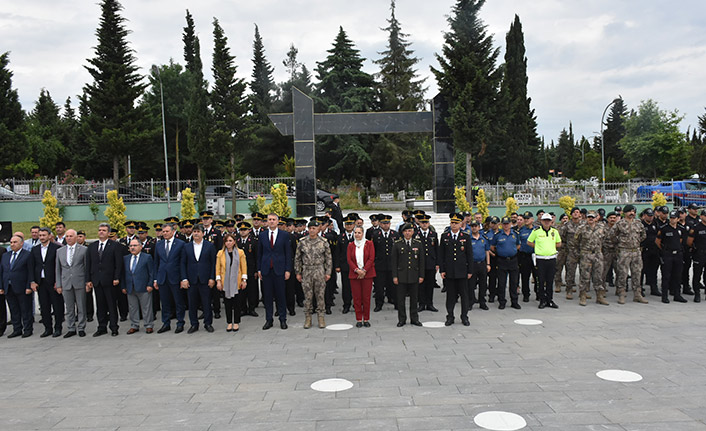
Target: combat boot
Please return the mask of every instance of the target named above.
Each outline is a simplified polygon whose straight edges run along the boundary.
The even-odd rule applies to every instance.
[[[579,305],[584,306],[586,306],[586,301],[587,297],[586,293],[582,291],[579,295]]]
[[[311,327],[312,323],[312,318],[310,314],[307,314],[305,317],[304,329],[308,329]]]
[[[618,304],[625,304],[626,300],[626,295],[625,288],[619,288],[617,292],[618,298]]]
[[[326,327],[324,316],[325,315],[318,315],[318,322],[319,328],[323,329],[324,328]]]
[[[590,292],[586,292],[585,297],[586,295],[586,299],[592,299],[592,296]]]
[[[559,293],[561,292],[561,288],[562,288],[561,284],[557,284],[555,287],[555,293]]]
[[[566,295],[566,299],[568,300],[572,300],[573,298],[573,297],[571,289],[567,289]]]
[[[597,298],[596,303],[598,304],[605,305],[609,305],[605,298],[605,291],[600,291],[598,292],[597,293]]]
[[[694,297],[693,301],[697,303],[701,302],[700,293],[700,289],[696,288],[694,291]]]
[[[643,297],[641,291],[641,289],[636,289],[635,292],[633,301],[636,302],[646,304],[648,303],[648,300]]]

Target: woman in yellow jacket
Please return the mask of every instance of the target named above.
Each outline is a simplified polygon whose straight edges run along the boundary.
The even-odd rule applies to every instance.
[[[246,258],[244,252],[238,248],[235,236],[229,233],[224,236],[223,243],[223,249],[218,251],[216,261],[216,283],[217,289],[224,292],[225,299],[224,299],[227,324],[227,332],[238,331],[239,327],[241,312],[238,298],[239,290],[244,289],[247,285],[247,267]]]

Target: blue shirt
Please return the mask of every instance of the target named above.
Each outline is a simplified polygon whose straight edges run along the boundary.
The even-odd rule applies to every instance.
[[[527,244],[527,240],[531,233],[535,229],[528,227],[524,226],[519,229],[520,241],[521,239],[520,246],[520,251],[526,253],[530,253],[530,254],[534,252],[534,248]]]
[[[520,245],[520,238],[519,234],[512,230],[507,235],[503,230],[499,230],[494,236],[490,244],[491,245],[496,247],[496,254],[500,257],[514,257],[517,253],[517,246]]]
[[[481,261],[486,262],[486,251],[490,251],[490,244],[486,237],[480,234],[478,239],[474,238],[471,234],[471,242],[473,254],[473,261],[476,262]]]

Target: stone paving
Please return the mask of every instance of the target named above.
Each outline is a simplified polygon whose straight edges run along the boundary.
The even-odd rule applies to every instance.
[[[140,430],[349,430],[477,430],[472,417],[486,410],[502,410],[522,415],[530,430],[706,430],[705,304],[616,304],[611,294],[608,308],[591,303],[586,308],[560,297],[558,310],[538,310],[533,300],[520,310],[472,310],[470,328],[457,324],[443,328],[396,327],[396,314],[389,305],[371,317],[372,327],[342,331],[302,329],[303,317],[300,308],[287,329],[262,330],[263,318],[245,317],[238,333],[225,333],[223,319],[215,321],[216,333],[124,334],[129,325],[122,323],[119,337],[55,339],[39,339],[39,323],[31,339],[0,339],[2,370],[0,381],[0,430],[48,429]],[[337,376],[355,383],[349,391],[322,394],[309,389],[312,382]],[[604,369],[626,369],[643,375],[642,382],[618,383],[601,380],[594,373]],[[353,315],[341,315],[339,306],[326,323],[354,323]],[[545,322],[538,326],[521,326],[512,322],[518,318],[537,318]],[[423,312],[421,321],[443,320],[443,313]],[[437,305],[443,301],[437,289]]]

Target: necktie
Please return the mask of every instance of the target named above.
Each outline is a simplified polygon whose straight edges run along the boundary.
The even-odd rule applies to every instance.
[[[98,253],[100,258],[102,255],[103,250],[104,246],[104,243],[101,242],[99,248]]]
[[[274,246],[274,232],[271,231],[270,240],[270,244],[272,249]],[[273,268],[273,258],[271,258],[270,261],[270,268]]]
[[[72,264],[74,252],[74,250],[73,246],[71,246],[68,251],[67,262],[70,267]]]
[[[457,239],[457,234],[454,234],[453,237],[454,241],[458,240]]]
[[[135,256],[132,257],[131,273],[135,273],[134,272],[136,265],[137,261],[137,257]]]
[[[411,241],[408,240],[407,243],[407,245],[411,247]]]
[[[170,240],[168,240],[166,241],[165,250],[165,257],[167,257],[168,259],[170,248]]]
[[[18,252],[14,251],[12,257],[10,261],[10,267],[12,270],[15,261],[16,259],[17,253]]]

